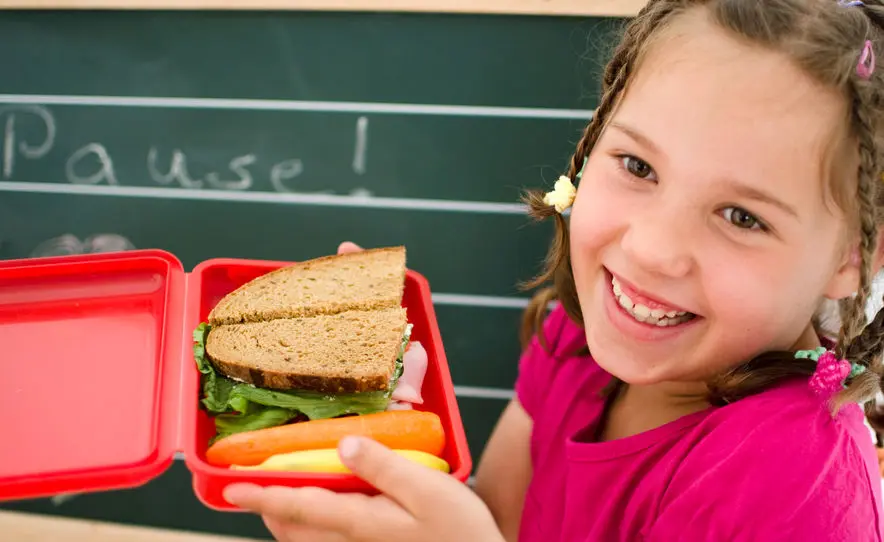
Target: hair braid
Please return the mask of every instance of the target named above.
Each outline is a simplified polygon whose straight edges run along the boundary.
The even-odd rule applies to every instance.
[[[871,369],[857,376],[835,400],[836,407],[849,401],[861,402],[873,398],[881,386],[881,356],[884,349],[884,309],[878,312],[872,322],[866,325],[865,308],[871,294],[871,266],[877,250],[879,216],[876,205],[880,190],[879,183],[880,162],[875,137],[877,127],[866,103],[875,104],[875,96],[870,96],[864,101],[860,93],[874,94],[874,90],[862,88],[865,84],[854,85],[854,120],[859,141],[860,161],[857,191],[860,225],[860,287],[853,299],[844,301],[846,317],[842,324],[839,352],[843,358]],[[884,428],[884,418],[876,414],[873,401],[866,406],[868,418],[879,430]]]
[[[842,302],[842,325],[839,338],[839,348],[842,357],[849,348],[849,345],[865,326],[866,322],[865,308],[871,293],[871,285],[870,266],[876,250],[878,232],[874,196],[874,185],[877,181],[877,173],[873,121],[869,118],[860,98],[854,100],[854,117],[859,137],[860,163],[858,174],[857,196],[859,204],[860,238],[860,284],[856,295],[851,299],[847,299]]]

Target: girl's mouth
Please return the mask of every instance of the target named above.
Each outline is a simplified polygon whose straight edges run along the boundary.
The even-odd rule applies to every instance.
[[[662,328],[678,326],[694,319],[697,315],[673,307],[669,307],[656,301],[647,299],[634,292],[611,274],[610,278],[612,291],[615,299],[625,313],[638,322]]]

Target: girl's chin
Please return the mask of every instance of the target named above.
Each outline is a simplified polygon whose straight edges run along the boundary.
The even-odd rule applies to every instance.
[[[656,363],[652,363],[648,361],[631,359],[625,356],[617,356],[597,355],[593,354],[593,358],[599,366],[609,374],[626,383],[633,385],[650,385],[670,380],[671,376]]]
[[[652,355],[637,357],[634,351],[627,351],[614,345],[596,344],[587,336],[589,348],[595,362],[607,373],[630,385],[645,386],[675,381],[691,381],[695,379],[686,374],[668,360]]]

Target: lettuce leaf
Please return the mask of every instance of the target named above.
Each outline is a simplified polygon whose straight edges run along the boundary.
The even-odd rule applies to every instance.
[[[205,340],[211,326],[203,321],[194,332],[194,358],[201,374],[202,406],[208,413],[214,415],[217,434],[214,440],[235,433],[282,425],[301,415],[312,420],[330,418],[351,414],[368,414],[385,410],[404,369],[403,360],[405,350],[410,339],[412,324],[407,324],[393,376],[387,390],[380,392],[370,392],[333,395],[307,391],[282,391],[259,388],[249,384],[237,382],[217,372],[208,359],[205,352]]]

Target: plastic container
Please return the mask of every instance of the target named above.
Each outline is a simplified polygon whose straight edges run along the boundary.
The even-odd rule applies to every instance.
[[[350,474],[293,473],[238,471],[208,465],[204,455],[213,427],[212,419],[199,408],[199,374],[193,356],[193,331],[225,294],[254,278],[291,262],[209,259],[187,274],[176,256],[160,250],[139,250],[119,253],[5,261],[0,263],[0,404],[5,422],[0,434],[0,501],[41,497],[62,493],[99,491],[139,486],[167,470],[176,452],[181,452],[192,475],[195,494],[209,509],[237,510],[221,497],[225,485],[245,481],[262,485],[317,486],[339,491],[374,492],[368,484]],[[424,404],[416,407],[437,413],[442,419],[447,442],[443,457],[451,466],[451,475],[464,483],[473,468],[426,279],[411,269],[407,271],[403,305],[413,326],[412,340],[420,341],[427,351],[429,362],[423,390]]]

